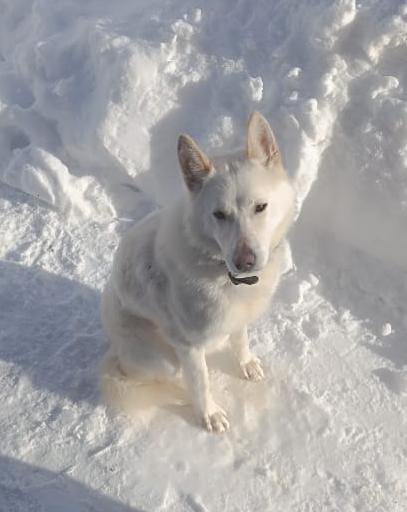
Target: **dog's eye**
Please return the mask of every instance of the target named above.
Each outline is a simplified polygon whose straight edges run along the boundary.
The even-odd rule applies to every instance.
[[[255,213],[259,213],[262,212],[266,209],[267,205],[267,203],[260,203],[255,206]]]
[[[225,220],[226,218],[226,214],[224,212],[220,210],[217,210],[213,212],[214,217],[219,220]]]

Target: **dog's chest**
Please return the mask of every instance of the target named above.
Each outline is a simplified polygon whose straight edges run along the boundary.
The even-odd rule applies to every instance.
[[[252,285],[241,284],[228,289],[227,300],[225,305],[224,318],[225,326],[229,331],[235,327],[239,329],[248,324],[256,320],[263,312],[267,306],[271,298],[272,292],[272,288],[265,283],[259,283]]]
[[[253,285],[240,284],[236,286],[229,282],[221,284],[213,283],[202,283],[198,282],[193,285],[186,283],[178,298],[178,303],[181,320],[185,330],[194,333],[194,337],[204,340],[218,337],[227,336],[239,330],[256,319],[266,308],[272,293],[272,283],[264,283]]]

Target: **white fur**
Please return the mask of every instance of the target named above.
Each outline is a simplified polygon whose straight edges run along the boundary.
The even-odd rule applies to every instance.
[[[226,414],[213,400],[210,391],[205,355],[209,346],[227,338],[246,378],[256,380],[264,377],[260,362],[250,352],[246,327],[266,309],[284,268],[284,237],[292,219],[294,195],[290,182],[285,174],[272,131],[264,130],[265,119],[255,112],[249,122],[248,149],[222,158],[207,158],[190,138],[183,136],[179,146],[180,162],[191,193],[168,209],[155,212],[134,227],[123,239],[116,254],[111,275],[102,297],[102,322],[111,341],[111,351],[124,375],[141,380],[175,379],[181,369],[197,415],[208,430],[225,431],[229,426]],[[232,258],[243,238],[256,255],[256,264],[250,273],[260,277],[256,285],[233,285],[227,273],[237,274]],[[268,206],[263,213],[254,213],[255,204],[268,202]],[[226,220],[217,220],[212,213],[220,209],[228,214]]]

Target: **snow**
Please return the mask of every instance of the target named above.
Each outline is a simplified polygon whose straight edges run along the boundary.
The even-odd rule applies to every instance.
[[[407,66],[407,6],[398,0],[249,2],[177,0],[173,2],[144,1],[0,0],[0,406],[0,511],[120,511],[131,510],[192,511],[279,511],[404,512],[407,508],[407,311]],[[158,206],[167,204],[183,191],[176,159],[177,133],[188,132],[206,149],[216,151],[241,143],[249,112],[257,108],[271,121],[298,192],[298,219],[290,236],[294,267],[285,277],[269,313],[250,330],[251,344],[264,363],[267,380],[254,385],[241,380],[224,350],[209,356],[214,395],[229,413],[232,431],[221,437],[208,434],[196,425],[189,407],[177,402],[145,410],[130,419],[106,409],[97,390],[97,363],[107,344],[99,320],[99,299],[120,235],[136,220]]]
[[[382,328],[382,336],[387,336],[391,334],[392,332],[392,328],[391,324],[387,322],[387,323],[384,324]]]

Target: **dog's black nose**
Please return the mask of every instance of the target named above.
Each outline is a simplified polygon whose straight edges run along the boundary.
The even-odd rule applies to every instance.
[[[243,245],[240,249],[235,256],[233,260],[235,266],[238,271],[245,272],[249,271],[254,267],[256,259],[254,252],[247,246]]]

